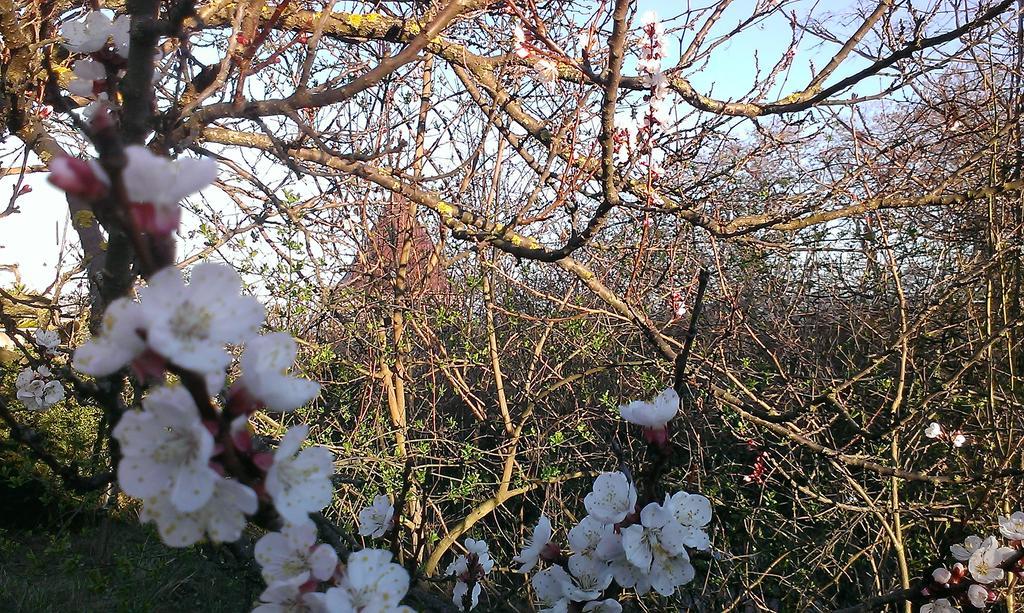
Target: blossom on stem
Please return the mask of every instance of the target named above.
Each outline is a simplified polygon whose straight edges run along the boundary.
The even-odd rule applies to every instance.
[[[972,535],[967,537],[962,544],[955,544],[950,547],[951,552],[955,559],[962,562],[969,560],[973,553],[981,547],[983,540],[980,536]]]
[[[181,158],[173,160],[155,154],[143,146],[132,145],[125,148],[128,163],[122,175],[122,179],[127,196],[131,203],[131,213],[141,231],[156,235],[165,235],[176,229],[180,220],[180,201],[189,195],[199,191],[215,181],[217,173],[217,163],[211,158]]]
[[[411,612],[410,608],[398,605],[409,589],[410,579],[408,572],[398,564],[391,562],[392,555],[388,551],[373,549],[364,549],[350,555],[346,563],[337,587],[330,588],[325,594],[310,595],[310,599],[320,605],[317,609],[330,612],[393,613]]]
[[[635,511],[637,499],[637,491],[622,472],[608,472],[600,474],[595,480],[592,492],[587,495],[584,500],[584,505],[587,510],[595,519],[604,523],[613,524],[623,521],[627,515]]]
[[[652,443],[663,444],[667,442],[667,426],[669,421],[674,418],[678,411],[680,399],[676,391],[671,387],[659,393],[652,401],[634,401],[620,407],[620,413],[626,421],[643,426],[645,439]]]
[[[297,346],[291,334],[279,332],[252,338],[247,342],[240,361],[242,369],[241,383],[250,395],[271,411],[290,411],[307,403],[319,394],[320,385],[316,382],[291,376],[288,372],[294,363],[297,351]]]
[[[1008,517],[998,516],[1000,531],[1005,538],[1012,540],[1024,540],[1024,512],[1016,511]]]
[[[90,58],[76,61],[73,65],[74,78],[68,83],[67,89],[72,94],[90,99],[96,99],[99,93],[96,88],[101,87],[107,78],[106,70],[103,64]]]
[[[130,17],[125,14],[112,20],[100,11],[90,11],[82,21],[65,22],[61,28],[61,35],[65,39],[64,46],[74,53],[92,53],[102,50],[107,46],[108,40],[112,39],[115,48],[122,57],[127,58],[130,40]]]
[[[177,510],[187,513],[195,511],[205,505],[212,495],[219,476],[209,465],[214,445],[213,436],[202,422],[193,398],[183,386],[155,388],[142,402],[143,411],[130,411],[124,414],[112,432],[120,444],[123,457],[118,466],[118,482],[125,494],[140,498],[152,498],[163,492],[169,492],[169,500]]]
[[[254,553],[256,561],[261,565],[263,578],[269,584],[301,577],[304,582],[312,578],[321,581],[329,579],[334,573],[338,560],[337,555],[333,548],[326,544],[317,545],[317,534],[315,525],[308,520],[297,524],[286,524],[281,532],[269,532],[256,543]]]
[[[961,613],[960,609],[952,604],[948,599],[942,598],[934,601],[934,602],[923,605],[920,610],[920,613]]]
[[[266,492],[270,495],[279,514],[289,523],[307,522],[309,513],[320,511],[331,502],[333,491],[331,476],[333,472],[333,453],[323,446],[310,447],[300,451],[299,447],[309,434],[309,425],[302,424],[291,428],[283,437],[275,453],[265,481]]]
[[[204,374],[221,371],[230,363],[231,358],[224,345],[241,343],[255,334],[265,315],[264,307],[255,298],[239,295],[241,282],[236,272],[228,266],[204,263],[193,267],[190,283],[186,285],[179,270],[172,266],[159,271],[150,278],[148,285],[138,291],[140,301],[135,303],[123,298],[114,301],[106,311],[100,335],[83,344],[75,353],[74,364],[78,370],[94,376],[110,375],[141,354],[147,347],[164,358],[184,368]]]
[[[999,566],[1014,553],[1016,549],[1000,546],[995,536],[989,536],[978,549],[973,552],[968,561],[968,568],[973,579],[980,583],[986,584],[1003,579],[1006,571]]]
[[[211,496],[203,506],[188,512],[179,510],[172,501],[171,493],[165,491],[144,500],[140,518],[143,523],[155,522],[162,541],[170,547],[185,547],[199,542],[206,534],[212,542],[233,542],[238,540],[247,522],[246,516],[254,514],[258,508],[258,500],[254,490],[234,480],[221,478],[216,481]]]
[[[386,495],[377,495],[371,505],[362,509],[358,514],[359,526],[359,535],[378,538],[390,531],[394,524],[395,509]]]
[[[36,329],[34,333],[34,340],[37,346],[47,353],[52,353],[60,343],[60,338],[57,332],[53,330]]]
[[[72,196],[76,196],[88,200],[95,200],[106,195],[109,189],[109,179],[94,159],[88,161],[61,155],[50,160],[48,181],[55,186],[63,190]]]
[[[551,521],[543,514],[534,529],[532,537],[520,554],[513,558],[513,562],[520,564],[519,573],[526,573],[533,569],[537,564],[545,548],[551,540],[552,536],[552,528]]]

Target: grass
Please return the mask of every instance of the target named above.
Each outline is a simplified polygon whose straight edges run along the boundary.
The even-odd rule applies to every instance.
[[[42,530],[0,529],[0,612],[150,612],[191,611],[232,612],[249,611],[261,588],[258,572],[236,561],[229,552],[208,546],[172,550],[162,544],[152,527],[106,519],[95,525],[69,530],[46,529]]]

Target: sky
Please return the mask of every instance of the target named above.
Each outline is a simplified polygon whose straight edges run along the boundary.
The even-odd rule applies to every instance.
[[[66,237],[73,242],[75,233],[69,227],[67,208],[63,194],[47,184],[45,172],[26,175],[24,182],[32,191],[16,200],[21,212],[0,219],[0,265],[17,263],[23,280],[32,290],[42,290],[54,280],[59,263],[60,246]],[[775,63],[790,43],[791,29],[786,18],[780,15],[757,26],[716,50],[710,63],[700,72],[686,75],[698,90],[721,99],[734,99],[747,93],[756,76],[755,59],[758,55],[762,69]],[[809,61],[822,66],[835,50],[817,45],[818,40],[808,38],[788,72],[786,80],[780,80],[768,97],[777,98],[803,87],[810,77]],[[651,9],[664,19],[677,17],[687,0],[639,0],[637,15]],[[732,4],[719,21],[718,31],[727,31],[748,15],[754,0],[743,0]],[[791,6],[801,15],[813,6],[827,5],[831,11],[839,11],[853,0],[801,0]],[[0,177],[0,210],[4,209],[14,189],[15,177]],[[12,138],[0,145],[0,166],[9,167],[21,161],[7,154],[16,150]],[[665,67],[674,65],[681,48],[678,38],[669,45],[672,56],[665,61]],[[10,274],[0,272],[0,285],[6,285],[13,279]],[[867,82],[862,86],[869,89],[878,83]],[[65,265],[74,258],[64,259]],[[842,72],[832,78],[841,78]]]

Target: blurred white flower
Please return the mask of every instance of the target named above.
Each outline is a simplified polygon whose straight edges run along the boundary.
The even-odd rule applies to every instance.
[[[326,544],[317,545],[317,534],[315,525],[309,520],[295,524],[286,524],[281,532],[269,532],[256,543],[254,553],[256,561],[261,565],[263,578],[269,584],[302,576],[304,582],[311,578],[322,581],[329,579],[334,573],[338,560],[337,555],[333,548]]]
[[[987,588],[979,584],[973,584],[968,587],[967,594],[969,600],[974,607],[980,609],[985,609],[987,604],[989,592]]]
[[[219,476],[209,465],[214,445],[213,436],[202,422],[192,397],[183,386],[155,388],[142,402],[143,411],[129,411],[122,416],[112,433],[121,445],[122,458],[118,465],[118,483],[126,494],[143,499],[155,497],[163,492],[169,492],[169,499],[176,509],[186,513],[196,511],[210,499]]]
[[[333,453],[325,447],[316,446],[298,450],[309,433],[309,425],[302,424],[292,427],[282,439],[274,455],[273,462],[268,471],[265,482],[267,492],[271,497],[279,514],[288,522],[301,523],[308,520],[308,514],[319,511],[331,503],[333,492],[331,477],[333,470]]]
[[[241,383],[252,396],[272,411],[290,411],[307,403],[319,394],[320,385],[313,381],[291,376],[288,371],[294,363],[297,351],[297,346],[291,334],[279,332],[254,337],[247,342],[240,361],[242,370]]]
[[[211,495],[204,505],[193,511],[183,512],[174,506],[169,492],[162,492],[144,500],[140,518],[142,522],[155,522],[162,541],[170,547],[185,547],[199,542],[207,535],[212,542],[233,542],[238,540],[247,523],[246,516],[254,514],[258,508],[258,500],[254,491],[239,482],[228,479],[217,479]]]
[[[321,606],[320,610],[331,613],[354,611],[370,613],[397,613],[412,612],[410,608],[398,605],[409,589],[410,578],[407,572],[402,566],[391,562],[392,555],[388,551],[373,549],[364,549],[349,555],[337,587],[330,588],[325,594],[312,596]]]
[[[939,423],[935,422],[931,422],[926,428],[924,433],[927,438],[934,439],[940,437],[943,433],[942,427]]]

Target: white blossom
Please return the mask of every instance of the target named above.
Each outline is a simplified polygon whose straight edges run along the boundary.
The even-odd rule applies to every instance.
[[[319,394],[320,385],[315,382],[291,376],[288,372],[294,363],[297,351],[297,345],[290,334],[280,332],[252,338],[247,342],[240,361],[242,370],[241,382],[249,393],[269,409],[275,411],[290,411],[307,403]]]
[[[110,18],[98,11],[90,11],[82,21],[75,21],[64,23],[61,28],[61,36],[65,39],[64,46],[73,52],[84,53],[89,53],[97,51],[104,47],[109,39],[111,23]]]
[[[670,507],[676,521],[682,526],[684,535],[683,539],[686,546],[703,551],[710,549],[710,540],[703,528],[710,522],[712,514],[712,506],[709,500],[704,496],[680,491],[670,497]]]
[[[277,582],[269,585],[260,595],[260,604],[251,613],[308,613],[330,610],[323,606],[322,601],[317,601],[318,594],[305,592],[301,589],[304,582],[296,577],[286,581]],[[336,609],[342,611],[346,609]]]
[[[173,160],[156,154],[145,147],[138,145],[131,145],[125,148],[128,163],[121,177],[129,200],[138,203],[150,203],[158,207],[170,207],[177,208],[180,201],[186,197],[201,190],[214,182],[217,174],[217,165],[215,160],[209,157],[195,158],[184,157]]]
[[[222,370],[231,362],[231,356],[225,349],[226,344],[244,342],[256,333],[265,316],[264,307],[253,297],[240,295],[241,282],[235,270],[225,265],[202,263],[193,268],[189,285],[185,285],[180,271],[174,267],[165,268],[152,276],[147,286],[139,290],[140,300],[146,323],[147,343],[153,350],[179,366],[204,373]]]
[[[68,84],[67,88],[69,92],[75,95],[91,99],[96,99],[95,82],[105,80],[106,78],[106,70],[103,64],[90,58],[82,60],[77,60],[73,65],[73,71],[74,77]]]
[[[212,542],[233,542],[239,539],[247,523],[246,516],[254,514],[258,508],[258,500],[255,491],[232,479],[218,479],[215,483],[211,496],[204,505],[190,512],[183,512],[174,505],[169,492],[162,492],[144,500],[140,518],[142,522],[155,522],[162,541],[170,547],[185,547],[200,541],[207,535]]]
[[[599,521],[605,523],[614,524],[623,521],[627,515],[634,512],[637,499],[637,491],[622,472],[608,472],[600,474],[595,480],[592,492],[587,495],[584,500],[584,505],[589,514]]]
[[[330,479],[333,472],[333,453],[323,446],[310,447],[300,451],[299,447],[309,434],[309,425],[302,424],[291,428],[282,438],[266,477],[266,490],[273,500],[278,513],[288,522],[299,523],[307,520],[309,513],[319,511],[332,502],[333,487]]]
[[[927,438],[934,439],[942,436],[943,431],[941,425],[936,422],[931,422],[926,428],[924,433]]]
[[[933,580],[938,583],[943,585],[948,584],[952,577],[952,574],[950,570],[944,567],[940,567],[933,570],[932,575]]]
[[[119,370],[145,350],[146,346],[139,333],[146,330],[146,317],[140,305],[126,298],[120,298],[111,302],[104,313],[100,334],[93,337],[76,350],[73,359],[73,365],[77,370],[93,376],[107,376]]]
[[[513,562],[520,564],[519,573],[527,573],[535,567],[544,549],[551,540],[552,536],[552,527],[550,519],[543,514],[534,529],[532,537],[520,554],[513,558]]]
[[[989,536],[978,549],[973,552],[968,562],[968,568],[973,579],[980,583],[986,584],[1003,579],[1005,572],[999,565],[1015,552],[1014,548],[1000,546],[995,536]]]
[[[395,509],[386,495],[377,495],[371,505],[362,509],[359,513],[359,535],[379,538],[389,531],[394,525]]]
[[[467,538],[464,542],[467,553],[459,556],[446,568],[446,575],[451,575],[460,576],[478,570],[484,575],[488,574],[492,570],[494,563],[489,554],[488,547],[486,541]],[[469,556],[475,556],[477,566],[471,568],[469,565]]]
[[[961,433],[957,433],[952,437],[951,442],[953,447],[957,448],[961,447],[965,445],[967,441],[967,437]]]
[[[966,538],[963,544],[955,544],[950,547],[951,552],[955,559],[962,562],[967,561],[972,555],[976,551],[981,547],[983,541],[981,537],[976,535],[971,535]]]
[[[465,600],[466,596],[469,592],[469,584],[462,581],[457,581],[453,591],[452,601],[457,606],[460,611],[466,611],[471,610],[477,606],[479,602],[479,598],[482,591],[481,585],[477,582],[473,584],[472,592],[470,596],[469,609],[465,608]]]
[[[984,609],[986,606],[989,592],[987,588],[979,584],[973,584],[968,587],[967,594],[969,600],[974,607],[980,609]]]
[[[579,524],[571,529],[568,534],[568,541],[570,549],[573,553],[569,558],[578,557],[592,558],[599,555],[599,549],[603,540],[608,538],[610,533],[614,538],[614,525],[604,523],[588,515],[581,520]]]
[[[326,544],[317,545],[317,534],[315,525],[309,520],[295,524],[286,524],[281,532],[269,532],[256,543],[254,553],[256,561],[261,565],[263,578],[269,584],[301,576],[304,582],[312,578],[322,581],[329,579],[333,574],[337,565],[337,555],[333,548]]]
[[[613,599],[607,599],[600,601],[593,601],[586,603],[583,607],[583,613],[621,613],[623,609],[620,603]]]
[[[1008,517],[999,516],[999,525],[1001,534],[1006,538],[1012,540],[1024,540],[1024,512],[1016,511]]]
[[[539,79],[550,94],[556,92],[556,83],[559,77],[558,64],[549,58],[541,58],[534,63],[534,67],[537,73]]]
[[[641,512],[641,523],[632,525],[622,529],[622,544],[628,561],[639,569],[658,592],[666,596],[672,594],[677,586],[692,579],[692,570],[687,570],[689,560],[684,547],[684,530],[674,519],[670,503],[666,500],[666,505],[650,502]]]
[[[125,494],[144,499],[154,497],[166,491],[175,508],[185,513],[197,511],[210,499],[219,476],[209,465],[214,445],[213,436],[203,424],[191,395],[181,386],[155,388],[142,402],[143,410],[124,413],[112,434],[119,442],[123,456],[118,466],[118,481]]]
[[[566,611],[570,601],[568,595],[572,586],[572,579],[562,566],[553,565],[537,573],[532,577],[531,582],[539,602],[544,607],[541,611]]]
[[[924,604],[920,609],[920,613],[961,613],[960,609],[955,606],[946,598],[936,599],[933,603]]]
[[[159,271],[151,277],[147,286],[139,289],[139,303],[123,298],[113,301],[105,313],[101,333],[84,344],[75,353],[73,364],[78,370],[94,376],[105,376],[115,372],[137,357],[148,347],[166,359],[184,368],[204,373],[221,371],[232,360],[224,345],[243,342],[255,334],[265,315],[264,307],[253,297],[240,295],[241,281],[233,269],[224,265],[204,263],[193,267],[190,283],[186,285],[179,270],[172,266]]]
[[[46,352],[51,353],[60,345],[60,338],[57,332],[53,330],[45,330],[37,328],[34,333],[34,339],[36,344]]]
[[[388,551],[373,549],[363,549],[350,555],[346,563],[337,587],[332,588],[322,595],[314,595],[313,599],[322,606],[316,610],[331,612],[389,613],[412,612],[408,607],[398,605],[407,592],[410,584],[410,578],[406,570],[398,564],[391,562],[392,555]]]
[[[568,587],[567,594],[571,601],[584,602],[598,598],[605,589],[610,585],[612,578],[612,572],[606,563],[595,559],[578,556],[569,559],[568,568],[573,580]]]
[[[657,429],[666,427],[669,421],[674,418],[678,411],[680,400],[676,391],[671,387],[659,393],[652,401],[634,401],[619,407],[622,417],[628,422],[642,426],[646,428]]]

